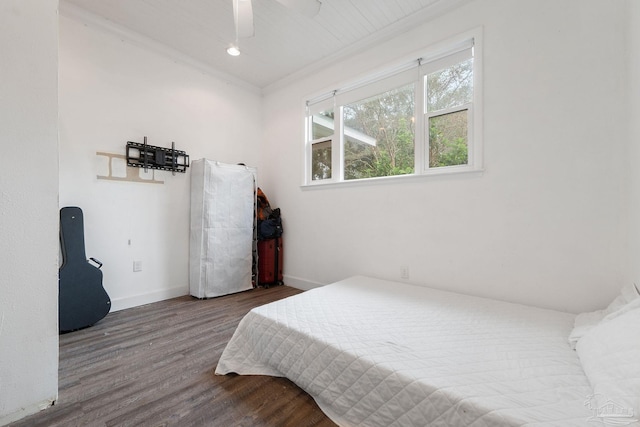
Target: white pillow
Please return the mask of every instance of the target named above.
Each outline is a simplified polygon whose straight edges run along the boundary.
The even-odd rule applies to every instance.
[[[578,341],[583,336],[591,329],[597,325],[605,316],[605,310],[596,310],[598,311],[582,313],[577,315],[574,321],[574,326],[568,338],[569,343],[572,349],[575,349]]]
[[[575,350],[576,344],[581,337],[606,317],[613,314],[627,305],[632,302],[640,299],[640,292],[634,283],[623,287],[620,293],[609,305],[606,309],[592,312],[579,313],[574,320],[574,327],[568,338],[571,348]]]
[[[612,312],[605,315],[601,322],[612,320],[624,314],[629,311],[640,308],[640,298],[636,298],[636,299],[628,303],[615,311]],[[640,341],[640,336],[638,338]]]
[[[637,288],[635,284],[625,285],[622,289],[619,296],[615,298],[613,302],[604,310],[606,315],[611,313],[621,308],[625,305],[635,300],[636,299],[640,298],[640,292]]]
[[[596,326],[591,329],[578,341],[576,349],[586,375],[591,383],[593,390],[592,410],[605,411],[604,415],[611,415],[611,419],[616,418],[629,425],[633,422],[637,422],[640,415],[640,303],[632,302],[633,307],[610,317],[606,317]],[[612,412],[619,412],[617,418]]]

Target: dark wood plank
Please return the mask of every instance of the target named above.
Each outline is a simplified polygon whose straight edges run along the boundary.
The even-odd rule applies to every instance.
[[[299,293],[296,289],[284,285],[267,289],[259,288],[238,294],[205,300],[186,296],[112,313],[92,327],[60,336],[59,398],[54,406],[10,425],[12,427],[37,426],[214,426],[291,427],[306,426],[329,427],[336,426],[319,409],[311,397],[288,379],[263,376],[214,375],[216,364],[241,319],[251,308]]]

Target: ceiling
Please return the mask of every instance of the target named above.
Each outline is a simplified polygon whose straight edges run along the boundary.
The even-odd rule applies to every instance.
[[[321,0],[320,12],[312,19],[283,6],[274,0],[253,0],[255,36],[239,39],[240,57],[230,57],[225,49],[235,42],[235,33],[232,0],[60,0],[60,7],[62,15],[73,15],[91,19],[140,37],[149,42],[168,47],[170,51],[191,59],[197,63],[259,89],[279,84],[321,66],[390,38],[471,0]]]

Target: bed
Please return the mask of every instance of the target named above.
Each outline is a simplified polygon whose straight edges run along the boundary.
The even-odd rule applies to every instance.
[[[357,276],[253,309],[244,317],[224,351],[216,369],[216,374],[266,375],[287,377],[311,395],[323,411],[340,426],[556,426],[575,426],[596,425],[604,419],[597,410],[601,402],[593,401],[594,391],[577,352],[568,344],[568,337],[574,328],[575,315],[361,276]],[[635,422],[633,412],[622,421]]]

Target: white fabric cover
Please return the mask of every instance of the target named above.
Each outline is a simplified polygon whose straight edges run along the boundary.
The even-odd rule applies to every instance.
[[[618,421],[618,425],[628,425],[639,426],[640,410],[640,299],[637,299],[618,311],[602,320],[599,324],[590,330],[578,341],[576,349],[586,374],[592,385],[594,392],[592,408],[598,412],[605,421]]]
[[[191,189],[189,279],[191,295],[200,298],[214,297],[251,289],[252,259],[255,188],[255,169],[239,165],[231,165],[204,159],[191,162]]]
[[[575,319],[573,328],[569,336],[569,344],[575,349],[578,340],[599,323],[607,316],[615,316],[617,312],[623,308],[628,304],[634,301],[640,300],[640,293],[635,284],[628,284],[623,287],[619,295],[610,303],[608,307],[603,310],[598,310],[591,312],[587,312],[578,314]]]
[[[428,288],[358,276],[253,309],[240,323],[219,362],[215,373],[261,374],[287,377],[309,393],[328,416],[341,426],[395,426],[399,427],[450,426],[497,427],[502,426],[585,426],[591,413],[584,403],[592,391],[576,354],[566,342],[575,315],[434,290]]]

